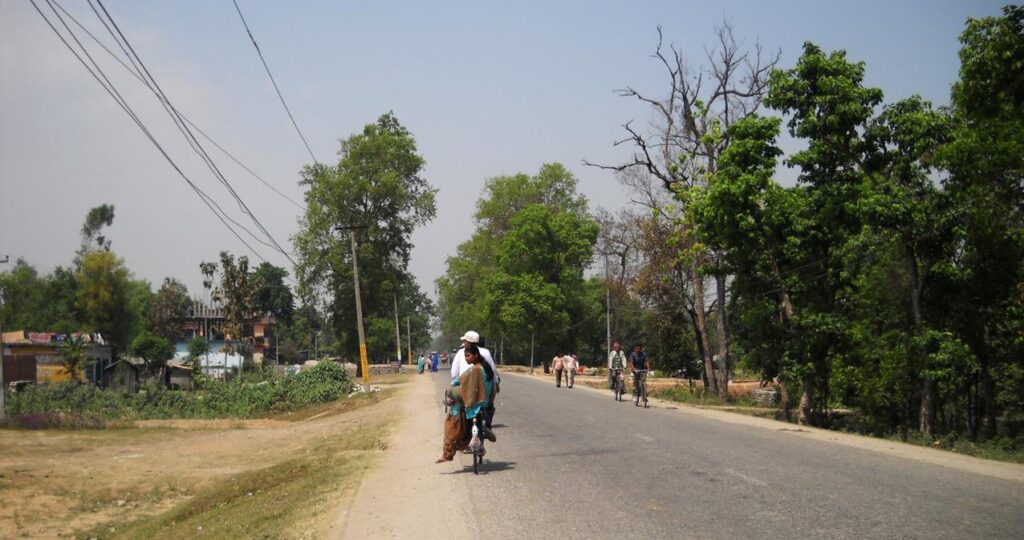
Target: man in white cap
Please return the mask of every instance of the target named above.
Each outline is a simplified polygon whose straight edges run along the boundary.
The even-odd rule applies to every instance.
[[[453,380],[457,379],[463,372],[469,369],[469,364],[465,358],[464,349],[468,343],[476,344],[484,360],[490,367],[495,379],[495,393],[497,393],[500,383],[500,375],[489,350],[482,346],[482,340],[477,332],[471,330],[466,332],[461,338],[462,344],[452,362],[451,373]],[[495,410],[494,400],[492,395],[484,415],[483,414],[486,430],[490,430]]]
[[[467,343],[479,344],[481,338],[477,332],[471,330],[466,332],[460,339],[462,343],[452,363],[451,372],[452,380],[456,379],[465,371],[469,369],[469,365],[465,358],[463,350]],[[495,363],[489,350],[483,347],[478,347],[484,359],[491,367],[498,381],[500,381],[500,377],[498,374]]]

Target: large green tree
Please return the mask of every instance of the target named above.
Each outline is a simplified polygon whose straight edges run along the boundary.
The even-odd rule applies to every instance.
[[[324,299],[335,336],[351,357],[358,357],[352,266],[352,253],[348,227],[357,227],[357,252],[367,344],[370,355],[375,358],[390,357],[396,349],[394,330],[394,304],[396,297],[404,314],[416,314],[414,334],[424,334],[432,307],[419,292],[414,279],[406,270],[412,247],[411,235],[415,228],[429,222],[435,215],[435,190],[423,176],[424,159],[418,152],[414,137],[392,113],[386,113],[358,133],[342,141],[339,161],[334,165],[314,165],[304,169],[302,184],[307,188],[305,213],[300,220],[300,230],[294,239],[299,258],[299,294],[308,304],[317,304]]]
[[[121,259],[111,252],[102,251],[87,254],[82,259],[77,275],[78,288],[76,292],[77,305],[87,330],[100,332],[109,343],[115,356],[126,350],[131,340],[133,327],[132,315],[129,305],[130,274]]]
[[[508,337],[508,349],[520,361],[528,356],[531,335],[535,337],[535,344],[544,354],[575,351],[587,341],[579,338],[583,324],[600,315],[594,307],[595,294],[589,294],[582,274],[591,262],[598,226],[588,213],[586,199],[576,191],[576,178],[561,164],[544,164],[536,175],[519,174],[492,178],[487,181],[474,213],[476,229],[470,239],[459,246],[457,254],[448,259],[446,273],[437,280],[442,330],[451,344],[466,330],[473,329],[487,336],[490,348],[499,348],[503,336]]]

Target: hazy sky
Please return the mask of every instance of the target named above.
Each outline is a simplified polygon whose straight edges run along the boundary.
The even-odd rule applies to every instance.
[[[335,160],[339,141],[391,109],[415,136],[426,162],[426,177],[438,189],[438,218],[415,233],[411,270],[430,294],[448,256],[471,234],[473,205],[487,177],[537,170],[543,162],[561,162],[576,174],[593,207],[620,208],[626,197],[612,174],[582,166],[580,160],[618,162],[628,154],[612,147],[625,121],[648,122],[649,111],[612,91],[627,85],[658,95],[667,87],[662,71],[650,58],[660,23],[668,40],[697,62],[714,39],[714,26],[728,18],[740,38],[782,51],[782,66],[792,66],[805,40],[867,62],[867,83],[884,89],[887,102],[917,93],[942,105],[958,70],[958,37],[966,18],[998,14],[1002,1],[731,2],[685,1],[583,2],[374,2],[238,0],[250,26],[318,160]],[[116,205],[112,247],[136,274],[158,286],[165,276],[175,276],[199,293],[199,261],[215,259],[220,250],[247,253],[53,34],[26,0],[0,0],[0,256],[23,257],[45,272],[70,261],[79,241],[78,232],[87,209],[106,202]],[[177,108],[247,165],[296,201],[303,200],[297,173],[310,159],[282,109],[230,0],[106,1],[106,6]],[[151,94],[99,49],[87,42],[106,72],[183,169],[240,222],[243,216],[176,131]],[[297,208],[259,183],[212,147],[207,148],[231,183],[279,242],[286,244],[297,228]],[[60,0],[79,20],[113,45],[85,1]],[[257,250],[274,263],[289,267],[284,257],[260,245]]]

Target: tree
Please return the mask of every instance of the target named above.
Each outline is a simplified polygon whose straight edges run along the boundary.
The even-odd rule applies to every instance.
[[[689,203],[704,189],[717,171],[719,157],[730,145],[729,128],[737,121],[758,111],[768,86],[768,76],[778,61],[780,54],[766,55],[758,43],[750,50],[742,50],[728,23],[717,29],[718,44],[707,53],[708,64],[693,70],[682,52],[673,46],[664,47],[662,31],[658,28],[658,44],[653,55],[665,70],[670,86],[663,98],[654,98],[631,87],[619,91],[620,95],[636,99],[650,107],[655,117],[655,130],[651,137],[634,129],[630,122],[624,125],[628,137],[615,145],[630,143],[636,148],[632,160],[619,166],[595,165],[621,173],[632,170],[640,170],[661,183],[675,198],[675,229],[671,233],[681,244],[680,257],[687,270],[693,306],[692,323],[703,359],[708,390],[723,399],[728,399],[728,367],[730,362],[727,271],[722,265],[724,253],[707,250],[696,241],[699,224],[689,219]],[[715,286],[714,316],[710,317],[705,292],[707,278],[713,279]]]
[[[406,269],[412,247],[411,236],[414,229],[435,216],[435,190],[423,176],[424,159],[418,153],[414,136],[389,112],[358,133],[342,141],[339,162],[335,165],[313,165],[304,169],[302,184],[307,187],[306,210],[300,221],[300,230],[294,238],[299,260],[297,270],[299,295],[305,303],[315,306],[324,295],[334,332],[346,351],[358,351],[352,270],[352,252],[347,227],[358,227],[358,260],[367,345],[371,356],[386,356],[395,349],[393,304],[395,296],[416,285]],[[399,298],[400,303],[411,302],[411,298]],[[424,306],[408,306],[415,310]]]
[[[131,353],[136,356],[142,359],[145,364],[147,370],[151,376],[160,376],[163,381],[162,375],[168,361],[174,357],[175,350],[174,346],[170,341],[163,337],[145,333],[136,337],[131,344]]]
[[[256,289],[254,300],[257,312],[272,315],[279,324],[286,324],[291,322],[294,311],[294,299],[291,289],[283,282],[289,274],[285,269],[275,266],[267,262],[263,262],[253,271],[252,280]]]
[[[87,214],[81,230],[81,246],[76,257],[76,263],[80,263],[84,256],[92,252],[101,251],[110,251],[111,241],[102,234],[103,228],[111,226],[114,218],[114,205],[103,204],[90,210]]]
[[[63,366],[65,370],[71,377],[72,381],[77,382],[81,380],[84,369],[93,363],[92,359],[87,358],[87,347],[83,337],[79,335],[69,335],[61,345],[58,352]]]
[[[561,164],[544,164],[536,175],[519,174],[489,179],[475,208],[476,228],[471,238],[459,246],[457,254],[447,260],[447,271],[437,282],[442,332],[452,344],[463,331],[472,329],[490,336],[490,344],[503,335],[510,337],[509,350],[523,358],[528,354],[531,335],[536,331],[536,345],[543,350],[577,351],[579,344],[580,325],[599,315],[592,305],[597,298],[586,289],[583,272],[591,261],[599,227],[588,214],[586,198],[577,193],[577,179]]]
[[[188,295],[187,287],[175,279],[169,277],[164,279],[163,283],[150,302],[146,314],[146,327],[149,332],[165,338],[171,342],[177,341],[182,335],[184,330],[183,325],[192,303]]]
[[[937,161],[951,172],[947,187],[959,210],[956,263],[940,267],[937,279],[950,294],[944,299],[951,307],[945,314],[951,326],[962,336],[979,362],[979,395],[971,417],[973,430],[989,437],[996,432],[996,419],[1001,413],[1007,426],[1024,418],[1024,339],[1024,244],[1024,67],[1019,59],[1024,55],[1024,6],[1006,6],[1002,16],[968,20],[960,39],[960,77],[952,92],[953,135],[937,153]]]
[[[199,265],[204,278],[203,286],[212,292],[212,300],[223,307],[225,316],[225,331],[231,344],[230,348],[235,352],[242,355],[246,361],[251,360],[253,349],[252,322],[255,309],[255,288],[249,268],[248,258],[244,255],[237,258],[223,250],[220,254],[220,263],[212,262],[204,262]]]
[[[87,330],[100,332],[110,344],[113,353],[117,355],[128,347],[132,326],[131,316],[128,303],[128,291],[130,284],[130,273],[125,267],[123,261],[111,252],[94,252],[84,256],[77,274],[78,287],[76,296],[78,309],[82,314]]]

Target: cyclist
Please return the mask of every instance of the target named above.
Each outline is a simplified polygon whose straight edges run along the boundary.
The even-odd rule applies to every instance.
[[[638,395],[639,386],[639,382],[644,373],[637,373],[638,370],[650,370],[651,363],[644,351],[642,343],[638,343],[635,348],[634,352],[630,355],[629,362],[630,367],[633,378],[634,396]]]
[[[627,360],[625,354],[621,349],[621,344],[617,341],[613,343],[612,350],[609,354],[609,359],[610,377],[609,375],[610,386],[614,392],[616,382],[621,383],[623,370],[625,369]]]

